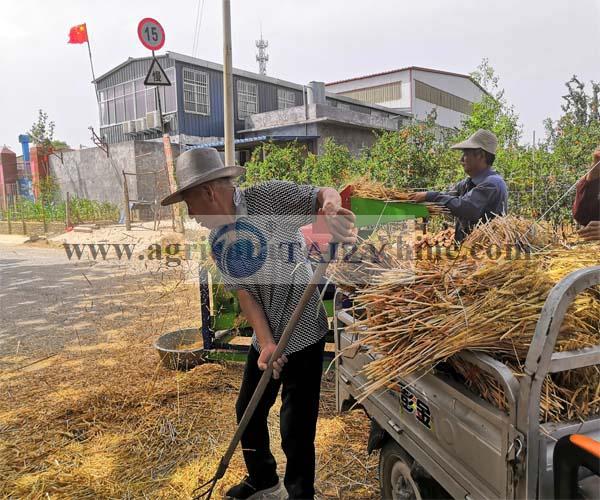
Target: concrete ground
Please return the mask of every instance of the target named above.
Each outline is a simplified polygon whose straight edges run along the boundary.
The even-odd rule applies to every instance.
[[[95,283],[99,291],[110,286],[111,269],[107,266],[97,266],[93,261],[69,262],[64,252],[57,249],[31,248],[23,246],[7,245],[0,241],[0,279],[1,283],[0,298],[0,355],[30,358],[39,358],[50,355],[63,348],[66,343],[71,342],[76,334],[85,338],[94,335],[93,323],[88,320],[80,321],[81,312],[78,307],[72,307],[72,303],[77,303],[90,294],[90,287],[86,278]],[[0,360],[0,369],[4,362]]]
[[[19,239],[2,237],[0,241],[0,369],[49,356],[57,352],[70,342],[89,343],[101,341],[102,332],[98,327],[99,316],[112,314],[127,307],[126,301],[119,302],[118,297],[133,287],[143,287],[156,282],[159,274],[161,279],[165,272],[176,273],[184,269],[174,271],[164,268],[164,263],[154,262],[144,267],[145,262],[139,258],[133,261],[119,261],[113,256],[105,260],[92,260],[86,255],[80,260],[75,259],[69,260],[64,249],[36,243],[32,246],[23,245]]]

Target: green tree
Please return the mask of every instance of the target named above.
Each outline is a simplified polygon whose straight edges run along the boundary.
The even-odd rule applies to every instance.
[[[481,100],[473,104],[472,113],[464,122],[457,137],[462,138],[470,135],[480,128],[490,130],[498,137],[499,148],[508,148],[517,146],[522,134],[522,128],[519,122],[519,118],[515,111],[513,106],[508,104],[504,90],[500,85],[500,80],[494,69],[490,64],[487,58],[484,58],[476,70],[469,76],[485,90]]]
[[[308,152],[306,147],[295,142],[282,147],[270,142],[255,149],[251,157],[250,161],[246,163],[246,178],[245,182],[250,185],[273,179],[286,180],[294,182],[303,183],[309,179],[304,165]]]
[[[550,119],[545,120],[546,138],[544,146],[552,151],[557,163],[564,168],[571,168],[582,174],[590,160],[591,154],[600,143],[600,115],[599,110],[600,84],[593,81],[590,82],[591,92],[587,91],[585,84],[574,75],[566,84],[567,93],[563,98],[564,102],[562,106],[563,115],[555,122]]]
[[[53,140],[51,143],[52,147],[54,151],[58,151],[62,149],[69,149],[70,147],[67,143],[61,140]]]
[[[429,188],[436,184],[440,168],[449,171],[453,164],[458,164],[457,156],[448,150],[448,134],[435,124],[436,115],[432,112],[423,123],[413,122],[397,132],[383,132],[378,135],[378,139],[368,152],[362,157],[363,167],[359,170],[360,176],[366,176],[374,180],[400,187]]]
[[[308,154],[305,164],[305,169],[307,176],[307,180],[311,183],[317,185],[326,186],[343,187],[356,172],[359,164],[346,146],[337,144],[332,138],[327,138],[324,142],[323,151],[321,155]]]
[[[39,108],[37,120],[33,123],[31,128],[28,133],[31,138],[33,143],[38,147],[46,148],[49,151],[67,148],[69,147],[67,143],[63,141],[54,138],[55,122],[48,119],[48,114]]]

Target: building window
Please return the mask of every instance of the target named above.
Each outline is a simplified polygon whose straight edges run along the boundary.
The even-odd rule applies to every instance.
[[[210,115],[209,74],[188,68],[183,68],[183,82],[184,104],[184,111],[194,113],[205,115]]]
[[[237,80],[237,87],[238,113],[238,119],[242,120],[248,116],[258,113],[258,89],[257,84],[240,80]]]
[[[467,100],[444,91],[417,80],[415,80],[415,97],[422,100],[466,115],[470,115],[472,112],[472,107],[473,103]]]
[[[148,112],[156,111],[156,92],[155,87],[144,86],[143,79],[122,83],[99,91],[101,126],[114,125],[140,118],[144,118]],[[172,84],[171,86],[159,86],[163,114],[176,112],[176,92],[174,68],[167,68],[166,72]]]
[[[295,92],[289,90],[278,88],[277,91],[278,109],[287,109],[296,106],[296,97]]]

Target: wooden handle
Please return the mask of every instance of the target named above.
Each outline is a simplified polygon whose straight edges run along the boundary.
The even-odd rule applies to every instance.
[[[259,381],[251,399],[246,408],[228,448],[223,457],[221,463],[224,465],[223,470],[223,475],[233,454],[259,402],[262,397],[271,377],[273,369],[273,362],[281,357],[288,343],[292,333],[313,294],[326,271],[329,261],[318,265],[313,275],[283,332],[275,350],[270,357],[267,368],[264,372]]]

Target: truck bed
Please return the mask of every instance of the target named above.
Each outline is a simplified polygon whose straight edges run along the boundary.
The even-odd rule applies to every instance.
[[[360,402],[366,413],[382,427],[410,454],[455,498],[506,498],[512,482],[512,469],[507,466],[507,459],[512,453],[509,449],[514,433],[509,416],[476,396],[447,377],[439,374],[425,373],[398,381],[397,387],[371,395]],[[339,410],[346,409],[361,398],[361,389],[366,380],[360,372],[361,368],[373,358],[364,351],[356,352],[355,348],[347,349],[357,340],[354,335],[339,327],[336,331],[336,341],[338,380],[336,397]]]

